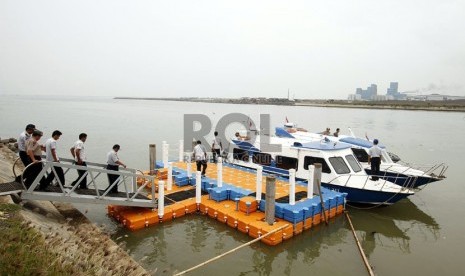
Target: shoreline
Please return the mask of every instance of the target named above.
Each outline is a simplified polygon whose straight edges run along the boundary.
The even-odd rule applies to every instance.
[[[12,267],[19,266],[25,267],[31,271],[50,273],[56,272],[54,265],[58,265],[59,269],[65,269],[65,274],[120,275],[151,275],[143,267],[128,255],[105,231],[104,227],[100,227],[91,222],[79,211],[70,204],[45,201],[23,201],[16,195],[0,196],[0,207],[19,210],[4,218],[12,223],[16,220],[21,226],[22,230],[33,233],[37,244],[32,245],[21,240],[15,240],[14,247],[25,248],[36,246],[35,251],[45,252],[46,256],[52,256],[52,260],[47,259],[43,261],[52,261],[52,263],[39,263],[39,265],[28,267],[29,263],[21,263],[22,259],[16,264],[10,263]],[[14,180],[12,166],[17,157],[11,149],[12,145],[0,143],[0,184]],[[7,247],[13,243],[6,240],[4,234],[0,239],[0,244],[6,243]],[[14,232],[6,226],[0,225],[5,232]],[[8,272],[15,274],[15,270]],[[8,257],[0,256],[0,259]],[[10,261],[6,259],[1,261]]]
[[[207,103],[232,104],[266,105],[302,106],[337,108],[373,109],[390,110],[426,111],[462,112],[465,112],[465,100],[447,101],[389,101],[355,102],[340,100],[300,100],[291,101],[287,99],[277,98],[200,98],[188,97],[190,98],[160,98],[138,97],[115,97],[112,99],[121,100],[145,100],[168,101],[196,102]]]

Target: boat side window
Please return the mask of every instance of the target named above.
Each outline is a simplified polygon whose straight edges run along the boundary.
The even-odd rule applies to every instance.
[[[352,151],[359,162],[368,162],[368,154],[365,149],[353,148],[351,148]]]
[[[317,157],[307,156],[305,156],[304,161],[304,169],[307,170],[310,165],[314,165],[316,163],[321,163],[322,165],[322,172],[325,173],[331,173],[331,169],[330,168],[326,162],[325,159]]]
[[[284,156],[281,156],[277,155],[276,158],[276,167],[283,169],[289,170],[290,169],[295,169],[297,172],[298,168],[298,159]]]
[[[361,168],[359,164],[356,160],[354,156],[352,155],[347,155],[345,156],[347,161],[354,172],[358,172],[361,171]]]
[[[350,169],[349,168],[342,157],[331,157],[330,156],[329,161],[335,170],[337,174],[345,174],[350,173]]]
[[[271,159],[272,161],[271,155],[266,153],[254,153],[252,159],[253,163],[262,165],[269,166],[271,163]]]
[[[247,151],[239,148],[234,148],[233,151],[233,157],[234,159],[247,162],[249,160],[249,156]]]

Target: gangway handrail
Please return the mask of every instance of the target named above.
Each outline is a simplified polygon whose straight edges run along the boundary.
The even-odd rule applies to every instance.
[[[54,162],[43,160],[38,161],[43,164],[40,171],[28,189],[24,183],[24,172],[21,176],[21,182],[25,190],[22,194],[23,198],[30,199],[36,199],[51,200],[69,202],[79,202],[79,198],[88,203],[94,203],[111,204],[137,206],[156,208],[157,198],[155,195],[155,185],[151,185],[151,199],[148,199],[142,192],[148,183],[154,183],[155,177],[151,175],[138,174],[136,169],[128,168],[119,171],[109,170],[101,167],[105,164],[90,162],[86,162],[87,166],[82,166],[74,164],[67,164],[67,162],[75,162],[71,159],[62,158],[59,162]],[[61,182],[56,169],[58,167],[66,169],[66,173],[71,170],[86,171],[78,179],[75,183],[74,187],[70,187]],[[61,192],[53,191],[35,191],[41,180],[45,176],[47,172],[54,175],[55,180]],[[108,174],[117,175],[118,177],[110,186],[105,188],[105,192],[101,195],[95,179],[103,174]],[[93,185],[95,189],[95,194],[80,193],[75,190],[83,191],[79,187],[82,180],[88,176],[92,179],[89,185]],[[119,193],[125,193],[125,197],[118,197],[109,191],[116,186],[125,186]],[[145,184],[141,187],[137,189],[137,178],[145,179]],[[133,180],[132,192],[129,190],[127,180],[128,178]],[[37,163],[32,163],[25,167],[25,172]],[[138,195],[144,196],[146,199],[137,198]],[[92,174],[97,172],[97,175]]]

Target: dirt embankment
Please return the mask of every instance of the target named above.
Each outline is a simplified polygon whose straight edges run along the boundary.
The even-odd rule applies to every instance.
[[[100,228],[93,224],[83,215],[70,204],[32,201],[23,201],[18,204],[20,208],[16,216],[20,220],[21,227],[26,227],[38,233],[41,246],[38,250],[45,250],[50,252],[54,259],[51,263],[44,263],[43,268],[39,269],[40,273],[32,274],[50,274],[49,267],[54,263],[59,263],[68,268],[64,274],[89,275],[150,275],[121,248]],[[12,166],[17,157],[6,144],[0,144],[0,183],[8,182],[13,180]],[[12,199],[18,202],[18,197],[0,196],[0,205],[15,204]],[[12,243],[21,243],[21,241],[4,241],[7,246],[12,246]],[[14,247],[30,247],[30,244],[14,244]],[[6,274],[16,275],[15,271],[10,271]],[[4,234],[0,239],[0,245],[2,239],[6,239]],[[0,263],[4,261],[0,255]],[[7,216],[1,219],[8,219]]]

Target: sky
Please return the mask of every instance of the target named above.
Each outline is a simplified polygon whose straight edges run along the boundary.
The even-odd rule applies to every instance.
[[[391,81],[399,82],[399,90],[423,94],[438,93],[450,95],[465,96],[465,0],[401,0],[379,1],[368,0],[300,1],[257,1],[187,0],[155,1],[88,0],[72,1],[0,0],[0,94],[35,95],[65,95],[155,97],[286,97],[289,89],[291,97],[302,99],[345,99],[358,87],[365,88],[373,83],[378,85],[378,94],[384,94]]]

